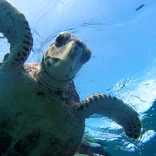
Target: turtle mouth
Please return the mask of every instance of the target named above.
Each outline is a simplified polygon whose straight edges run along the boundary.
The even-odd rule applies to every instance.
[[[70,81],[75,78],[76,75],[83,65],[84,64],[90,59],[91,53],[89,49],[87,49],[83,42],[79,40],[75,40],[67,43],[65,46],[54,49],[56,50],[52,52],[49,55],[43,56],[43,68],[47,75],[56,81],[61,82]]]

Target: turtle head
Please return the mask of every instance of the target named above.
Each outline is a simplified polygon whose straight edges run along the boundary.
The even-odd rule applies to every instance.
[[[66,87],[63,85],[69,84],[69,82],[73,79],[84,64],[89,60],[91,56],[91,52],[83,42],[74,36],[67,32],[62,32],[56,37],[55,41],[51,44],[46,52],[43,56],[42,63],[41,61],[42,69],[51,79],[51,82],[54,84],[53,80],[54,81],[55,81],[57,87],[61,88]],[[55,89],[55,86],[51,86],[54,87]]]

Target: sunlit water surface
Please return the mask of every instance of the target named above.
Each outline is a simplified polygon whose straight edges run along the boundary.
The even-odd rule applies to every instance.
[[[134,0],[129,1],[121,0],[118,1],[114,0],[62,0],[35,0],[31,1],[27,0],[8,0],[16,7],[25,14],[30,24],[34,40],[33,50],[27,62],[40,61],[43,53],[58,33],[62,31],[69,31],[83,40],[92,51],[92,58],[82,69],[75,79],[76,86],[82,100],[83,99],[92,93],[106,93],[117,96],[135,108],[138,112],[143,123],[142,136],[138,141],[131,140],[125,136],[121,127],[106,118],[98,116],[94,116],[86,121],[86,132],[88,132],[97,140],[103,142],[103,147],[113,155],[134,156],[152,156],[156,155],[156,124],[155,105],[152,104],[156,98],[156,25],[155,17],[156,13],[156,1]],[[6,40],[0,38],[0,57],[1,61],[6,52],[9,51],[9,45]]]

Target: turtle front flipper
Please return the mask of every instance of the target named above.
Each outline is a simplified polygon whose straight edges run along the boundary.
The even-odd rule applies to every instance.
[[[109,95],[101,94],[96,94],[90,96],[80,103],[80,105],[77,110],[77,113],[83,118],[81,119],[87,118],[91,115],[97,113],[95,114],[100,114],[111,119],[117,123],[118,124],[122,126],[127,136],[131,137],[132,138],[137,139],[140,137],[142,125],[141,126],[141,122],[138,116],[138,114],[133,108],[126,104],[121,100]]]
[[[30,30],[29,25],[24,15],[21,13],[8,2],[9,1],[4,0],[0,0],[0,32],[7,38],[9,43],[10,43],[10,53],[11,54],[7,55],[7,59],[3,59],[3,61],[1,64],[1,66],[10,67],[21,67],[24,63],[29,55],[30,52],[32,47],[33,42],[32,39],[32,35]]]

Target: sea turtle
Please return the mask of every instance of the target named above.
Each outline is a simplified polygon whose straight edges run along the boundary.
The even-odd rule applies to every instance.
[[[85,126],[85,119],[95,113],[103,115],[113,120],[117,123],[122,126],[127,136],[135,139],[139,138],[141,131],[141,122],[136,111],[121,100],[113,96],[102,94],[95,94],[88,97],[84,100],[80,102],[79,96],[76,91],[73,80],[77,73],[81,68],[91,57],[91,52],[83,42],[76,37],[67,32],[60,33],[44,54],[41,62],[24,64],[30,53],[33,43],[32,37],[29,25],[24,15],[15,8],[6,0],[0,0],[0,30],[7,39],[10,44],[10,52],[5,55],[3,60],[0,65],[0,156],[73,156],[81,142]]]

